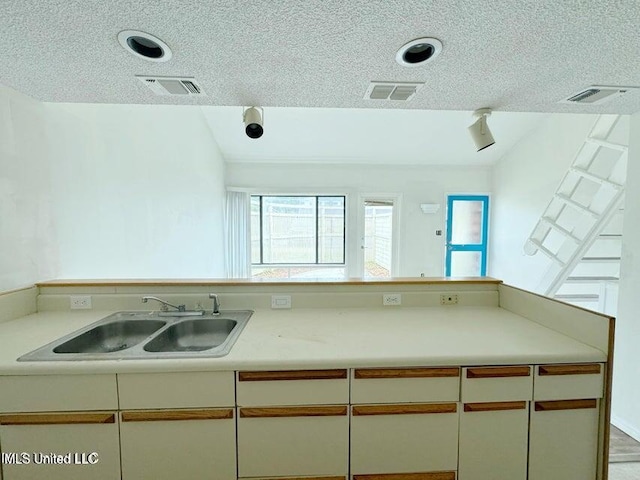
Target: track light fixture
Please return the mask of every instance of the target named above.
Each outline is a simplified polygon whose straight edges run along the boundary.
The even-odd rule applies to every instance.
[[[476,120],[472,125],[468,127],[470,133],[478,152],[496,143],[490,131],[487,122],[487,117],[491,115],[491,108],[484,108],[474,111],[473,116]]]
[[[254,139],[260,138],[264,134],[263,121],[263,112],[262,108],[258,107],[250,107],[243,110],[243,119],[245,127],[245,132],[248,137]]]

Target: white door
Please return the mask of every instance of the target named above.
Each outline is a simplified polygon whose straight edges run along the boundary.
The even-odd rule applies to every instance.
[[[397,275],[397,240],[398,204],[399,200],[397,196],[390,197],[380,196],[366,196],[361,198],[360,207],[360,212],[361,270],[362,278],[388,278]]]

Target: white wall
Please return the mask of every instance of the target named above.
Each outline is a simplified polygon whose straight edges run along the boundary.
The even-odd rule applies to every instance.
[[[45,113],[42,104],[10,89],[0,85],[0,291],[26,286],[44,278],[57,276],[57,248],[54,224],[50,204],[49,171],[45,133]]]
[[[625,194],[625,204],[622,255],[619,289],[618,316],[616,326],[613,391],[612,421],[617,426],[640,441],[640,412],[637,407],[640,403],[640,320],[638,316],[640,309],[640,235],[640,113],[631,116],[629,134],[629,156]]]
[[[550,260],[540,252],[533,256],[526,256],[523,252],[523,246],[547,205],[595,121],[595,115],[568,115],[557,114],[550,116],[539,128],[523,139],[494,166],[492,187],[493,201],[491,220],[489,274],[512,285],[535,291],[550,265]]]
[[[223,223],[224,177],[224,160],[199,109],[194,107],[114,105],[47,104],[51,150],[52,188],[60,250],[60,278],[195,278],[224,276]]]
[[[445,196],[449,193],[489,193],[491,169],[486,167],[385,166],[297,164],[272,164],[228,163],[226,169],[226,182],[229,186],[253,189],[253,193],[344,193],[348,195],[347,242],[351,245],[347,252],[349,266],[355,265],[354,258],[359,252],[360,243],[357,237],[357,203],[359,195],[370,193],[402,194],[400,207],[399,276],[442,276],[444,272],[444,235],[439,237],[434,234],[436,229],[444,230]],[[425,215],[420,208],[420,203],[440,203],[442,208],[436,215]],[[350,268],[349,276],[362,276],[362,272],[358,272]]]

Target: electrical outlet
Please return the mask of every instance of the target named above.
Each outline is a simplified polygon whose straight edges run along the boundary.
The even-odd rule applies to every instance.
[[[71,295],[70,298],[70,309],[92,309],[92,297],[87,295]]]
[[[272,295],[271,300],[271,305],[272,309],[291,309],[291,295]]]
[[[440,304],[443,305],[450,305],[457,304],[458,302],[458,295],[456,294],[441,294],[440,297]]]
[[[396,306],[401,305],[402,301],[402,297],[401,294],[389,293],[387,294],[383,294],[383,305],[388,306]]]

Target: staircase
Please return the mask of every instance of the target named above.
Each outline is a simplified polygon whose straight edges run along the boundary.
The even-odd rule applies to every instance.
[[[628,119],[615,115],[601,115],[596,118],[591,131],[578,151],[571,166],[561,181],[555,193],[525,244],[524,251],[528,256],[540,252],[551,260],[551,265],[538,287],[538,291],[561,300],[591,309],[615,314],[617,299],[617,283],[619,278],[622,234],[622,223],[627,154]]]

